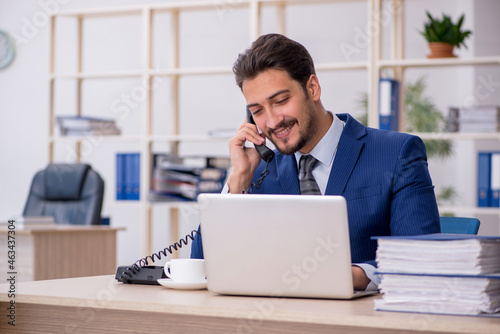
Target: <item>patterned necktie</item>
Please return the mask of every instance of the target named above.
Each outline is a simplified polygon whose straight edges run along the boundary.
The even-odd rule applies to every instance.
[[[301,194],[310,195],[321,195],[318,185],[316,181],[313,176],[312,171],[318,161],[311,155],[303,155],[300,160],[299,165],[299,181]]]

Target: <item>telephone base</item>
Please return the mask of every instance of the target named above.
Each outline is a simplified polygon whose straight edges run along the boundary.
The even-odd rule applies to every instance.
[[[147,266],[140,268],[134,272],[130,271],[128,275],[123,275],[127,270],[130,266],[118,266],[115,277],[116,280],[125,284],[139,284],[156,285],[160,284],[156,281],[162,278],[166,278],[163,266]]]

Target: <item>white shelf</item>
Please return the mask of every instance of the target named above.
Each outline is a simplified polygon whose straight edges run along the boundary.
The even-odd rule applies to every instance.
[[[151,135],[148,140],[152,142],[181,142],[210,142],[227,141],[232,137],[228,136],[220,136],[198,135]]]
[[[50,75],[50,80],[59,79],[99,79],[114,78],[135,77],[139,77],[143,76],[143,72],[136,70],[131,70],[129,71],[103,72],[92,72],[84,73],[86,72],[72,73],[54,73]]]
[[[402,67],[406,68],[417,67],[435,67],[458,66],[466,66],[489,65],[500,65],[500,57],[496,56],[497,57],[487,57],[465,58],[445,58],[423,59],[412,59],[390,60],[379,60],[377,64],[379,68],[396,67]]]
[[[500,208],[496,207],[448,207],[442,206],[444,207],[439,207],[439,210],[440,214],[445,213],[468,214],[473,214],[471,215],[477,214],[477,215],[481,214],[490,215],[498,215],[500,218]]]
[[[165,206],[168,208],[172,208],[181,209],[185,208],[192,209],[197,209],[198,207],[198,202],[196,201],[184,201],[178,200],[180,201],[149,201],[150,205],[155,206]]]
[[[370,67],[368,62],[336,62],[334,63],[319,63],[315,65],[316,70],[320,71],[337,70],[366,70]]]
[[[204,68],[179,68],[175,69],[157,70],[149,70],[147,74],[154,76],[168,76],[191,75],[202,75],[233,74],[231,67],[208,67]]]
[[[441,133],[429,133],[422,132],[418,133],[410,133],[417,136],[423,139],[448,140],[500,140],[500,133],[497,132],[493,133],[449,133],[445,132]]]
[[[80,141],[89,140],[93,142],[99,141],[106,142],[119,142],[117,143],[124,142],[140,142],[142,138],[141,136],[133,136],[111,135],[97,135],[93,136],[55,136],[49,137],[49,143],[75,143]]]
[[[159,69],[161,70],[150,69],[145,71],[137,70],[124,71],[106,72],[90,72],[68,73],[56,73],[50,74],[50,79],[96,79],[136,77],[139,78],[145,75],[156,76],[179,76],[202,75],[218,75],[223,74],[232,75],[233,73],[231,67],[227,66],[228,67],[214,67],[192,68]],[[367,62],[340,62],[338,63],[320,63],[316,65],[316,70],[320,71],[339,70],[367,70],[369,66]]]

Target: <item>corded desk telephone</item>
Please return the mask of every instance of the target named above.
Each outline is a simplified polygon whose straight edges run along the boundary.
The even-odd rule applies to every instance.
[[[248,189],[244,193],[252,193],[254,188],[259,189],[261,184],[266,176],[269,174],[268,167],[269,163],[274,159],[275,155],[273,151],[263,144],[259,145],[254,145],[261,157],[266,163],[266,165],[264,169],[261,173],[259,178],[256,184],[252,182]],[[251,112],[248,108],[246,108],[247,122],[256,125]]]
[[[130,266],[119,266],[116,271],[115,278],[117,281],[127,284],[141,284],[158,285],[160,284],[156,281],[161,278],[166,278],[163,266],[155,266],[149,264],[169,255],[167,253],[171,254],[189,243],[189,239],[194,240],[195,234],[201,234],[196,230],[194,230],[183,238],[159,252],[146,257],[139,260]]]
[[[273,151],[263,144],[259,145],[254,145],[260,155],[262,159],[268,163],[272,161],[275,156],[275,154]],[[246,111],[248,124],[249,123],[256,125],[251,112],[247,107]]]
[[[167,257],[167,252],[171,254],[183,246],[188,244],[189,239],[194,240],[195,234],[199,234],[198,230],[194,230],[182,239],[158,252],[137,261],[130,266],[118,266],[115,276],[115,279],[126,284],[141,284],[160,285],[156,280],[166,277],[164,273],[163,266],[148,265],[151,263],[155,263],[155,259],[160,260],[162,256]],[[275,155],[273,151],[263,144],[259,145],[254,145],[261,157],[267,163],[260,177],[257,181],[257,185],[253,182],[245,193],[251,193],[253,188],[259,188],[263,180],[269,173],[267,168],[269,163],[274,159]],[[247,108],[246,110],[247,120],[250,124],[255,124],[251,111]]]

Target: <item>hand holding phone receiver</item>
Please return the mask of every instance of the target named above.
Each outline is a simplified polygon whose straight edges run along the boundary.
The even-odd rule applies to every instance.
[[[254,145],[260,155],[262,159],[268,163],[273,160],[274,156],[275,158],[275,154],[273,151],[263,144],[259,145]],[[254,124],[255,125],[256,124],[253,118],[251,111],[247,108],[246,110],[248,123]]]

